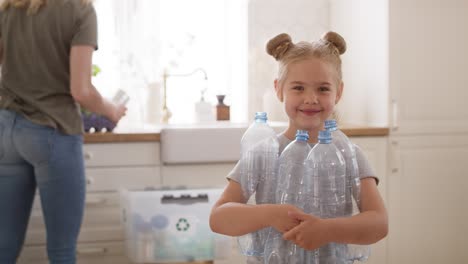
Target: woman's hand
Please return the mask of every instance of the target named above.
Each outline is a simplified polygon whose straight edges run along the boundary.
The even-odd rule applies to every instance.
[[[109,119],[110,120],[116,124],[117,124],[122,117],[125,116],[127,109],[127,108],[125,105],[121,104],[113,104],[113,108],[111,112],[108,117]]]
[[[295,221],[301,222],[298,225],[289,231],[283,234],[283,238],[290,241],[299,246],[307,250],[311,250],[316,249],[330,242],[327,230],[326,220],[301,212],[290,212],[289,217]]]
[[[91,80],[92,56],[94,49],[94,47],[90,45],[76,45],[71,47],[70,58],[70,89],[73,99],[84,108],[94,113],[105,116],[111,121],[117,124],[121,118],[125,115],[127,108],[123,105],[118,105],[107,99],[103,98],[96,88],[92,85]]]

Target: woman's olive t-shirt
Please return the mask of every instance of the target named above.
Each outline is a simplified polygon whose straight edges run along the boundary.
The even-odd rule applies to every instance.
[[[81,0],[50,0],[34,14],[28,15],[26,8],[18,8],[10,7],[0,13],[0,36],[3,46],[3,54],[2,71],[0,85],[0,108],[7,109],[20,113],[33,122],[55,128],[66,134],[83,134],[83,126],[79,107],[73,99],[70,89],[70,55],[71,47],[75,45],[89,45],[97,49],[97,20],[95,10],[92,4],[83,4]]]

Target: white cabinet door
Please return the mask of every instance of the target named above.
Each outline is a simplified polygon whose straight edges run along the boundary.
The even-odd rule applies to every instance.
[[[468,25],[468,1],[427,0],[423,1],[393,0],[389,2],[389,79],[391,108],[390,113],[392,126],[397,128],[393,130],[391,134],[425,134],[455,132],[468,132],[468,108],[464,107],[468,96],[468,76],[466,72],[468,68],[468,30],[459,28],[463,25]]]
[[[394,137],[390,143],[391,172],[388,178],[389,186],[390,224],[389,247],[389,263],[407,264],[420,263],[468,263],[468,253],[467,249],[468,241],[468,174],[466,168],[468,161],[468,135],[451,135],[450,137],[442,136]]]
[[[85,144],[83,149],[86,168],[99,167],[108,167],[131,166],[150,166],[159,165],[160,161],[160,144],[157,142],[137,142],[133,143],[107,143]]]
[[[350,137],[351,141],[363,150],[371,165],[380,181],[378,187],[380,193],[388,209],[387,188],[388,188],[387,173],[387,145],[388,137]],[[384,239],[371,246],[371,255],[369,259],[366,263],[369,264],[379,264],[392,263],[387,261],[387,238]]]

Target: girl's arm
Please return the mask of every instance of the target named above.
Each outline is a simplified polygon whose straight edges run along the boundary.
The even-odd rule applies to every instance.
[[[290,205],[268,204],[255,205],[247,204],[243,196],[240,184],[232,180],[230,180],[219,200],[215,204],[212,209],[210,217],[210,227],[214,232],[231,236],[238,236],[253,232],[266,227],[272,226],[281,232],[285,232],[298,224],[298,221],[288,216],[288,211],[297,212],[302,212],[297,208]]]
[[[388,232],[388,224],[387,213],[382,199],[377,188],[376,181],[372,178],[366,178],[361,180],[361,213],[351,217],[347,217],[326,219],[321,219],[310,215],[304,214],[291,213],[290,216],[302,222],[297,227],[284,234],[284,238],[292,241],[302,247],[308,249],[315,249],[327,243],[331,242],[355,244],[372,244],[384,238]]]
[[[372,244],[384,238],[388,232],[388,221],[387,212],[385,208],[384,203],[377,188],[375,179],[371,178],[366,178],[361,180],[361,213],[351,217],[345,218],[328,219],[328,224],[330,232],[330,239],[339,243],[366,244]]]

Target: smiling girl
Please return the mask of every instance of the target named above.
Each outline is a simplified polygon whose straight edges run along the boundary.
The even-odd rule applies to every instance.
[[[283,238],[289,240],[303,248],[309,250],[315,249],[332,242],[347,244],[369,244],[374,243],[385,237],[388,231],[387,215],[385,207],[377,188],[378,179],[362,151],[356,147],[357,157],[361,182],[361,212],[351,217],[342,218],[322,219],[312,215],[306,214],[296,207],[288,204],[245,204],[249,197],[243,197],[238,163],[228,176],[228,184],[220,198],[214,206],[211,213],[210,222],[211,229],[215,232],[232,236],[240,236],[267,227],[272,227],[284,234]],[[284,108],[289,120],[288,128],[277,137],[280,143],[280,152],[294,139],[297,130],[308,130],[310,139],[309,143],[313,145],[317,142],[318,132],[324,129],[324,121],[331,118],[343,92],[343,86],[340,55],[346,51],[346,43],[340,35],[334,32],[327,32],[319,41],[293,43],[289,35],[283,33],[270,40],[267,45],[267,52],[277,60],[279,64],[278,76],[274,83],[275,90],[279,100],[284,103]],[[261,257],[248,257],[247,263],[262,263]]]

